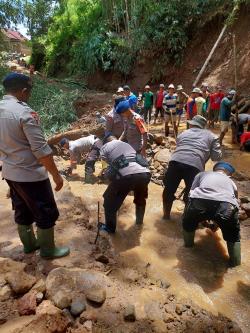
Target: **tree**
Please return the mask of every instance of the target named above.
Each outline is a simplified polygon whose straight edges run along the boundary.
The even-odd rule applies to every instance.
[[[30,0],[28,1],[26,0],[24,4],[24,11],[25,23],[28,29],[28,31],[32,39],[36,37],[38,37],[47,33],[50,22],[51,24],[51,19],[54,13],[54,11],[57,5],[57,1],[45,0]]]
[[[22,1],[18,0],[0,0],[0,28],[10,27],[11,25],[15,25],[21,22],[21,21],[23,17],[22,5]]]

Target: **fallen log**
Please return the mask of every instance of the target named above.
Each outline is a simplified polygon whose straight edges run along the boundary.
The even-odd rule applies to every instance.
[[[80,137],[89,135],[89,132],[84,129],[74,129],[76,130],[72,130],[56,134],[48,138],[48,140],[47,140],[49,145],[54,145],[59,143],[61,139],[65,137],[66,138],[70,140],[75,140],[80,138]]]
[[[87,136],[91,134],[95,135],[98,137],[102,137],[104,134],[104,128],[101,126],[97,127],[99,128],[91,129],[91,131],[85,128],[84,130],[83,128],[71,130],[56,134],[50,137],[49,137],[47,141],[49,145],[55,145],[59,143],[61,139],[65,137],[66,138],[70,140],[76,140],[82,137]]]

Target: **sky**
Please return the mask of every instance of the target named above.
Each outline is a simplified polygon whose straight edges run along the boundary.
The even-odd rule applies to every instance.
[[[22,24],[18,24],[17,27],[16,27],[19,32],[29,39],[31,38],[27,35],[27,28]]]

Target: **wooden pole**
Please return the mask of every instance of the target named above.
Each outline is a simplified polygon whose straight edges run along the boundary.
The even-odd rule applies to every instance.
[[[227,26],[225,25],[222,30],[212,49],[209,54],[204,64],[195,80],[193,84],[193,87],[195,87],[199,81],[207,66],[216,49],[224,34],[226,30]]]
[[[238,83],[237,80],[238,82],[237,77],[237,60],[236,47],[236,43],[235,34],[233,34],[233,48],[234,64],[234,85],[236,92],[237,90]]]

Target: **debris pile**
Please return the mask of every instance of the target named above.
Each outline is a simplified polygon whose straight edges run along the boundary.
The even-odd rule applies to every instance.
[[[166,137],[158,135],[154,135],[153,138],[153,143],[148,145],[147,154],[149,158],[150,165],[150,169],[152,176],[151,181],[159,185],[162,185],[163,177],[164,179],[164,174],[169,162],[171,155],[171,154],[175,148],[176,144],[174,138],[170,137]]]
[[[18,326],[18,333],[34,332],[39,333],[57,333],[118,332],[125,332],[129,333],[136,332],[204,332],[208,327],[214,332],[242,333],[238,325],[221,315],[216,316],[198,307],[188,300],[178,300],[169,290],[170,284],[153,279],[148,273],[141,274],[136,271],[131,275],[122,278],[123,271],[116,269],[109,275],[89,269],[59,267],[50,271],[47,278],[39,279],[25,272],[27,265],[5,258],[0,258],[1,265],[0,274],[2,290],[5,286],[5,297],[1,292],[1,310],[9,308],[5,318],[1,315],[2,330],[11,333],[15,333]],[[157,299],[149,299],[142,304],[136,297],[138,286],[147,289],[147,293],[158,294]],[[18,281],[18,286],[8,283],[8,276],[18,273],[24,275],[26,279]],[[9,318],[13,317],[12,326],[8,326],[10,322],[4,323]],[[117,281],[117,274],[121,275]]]

